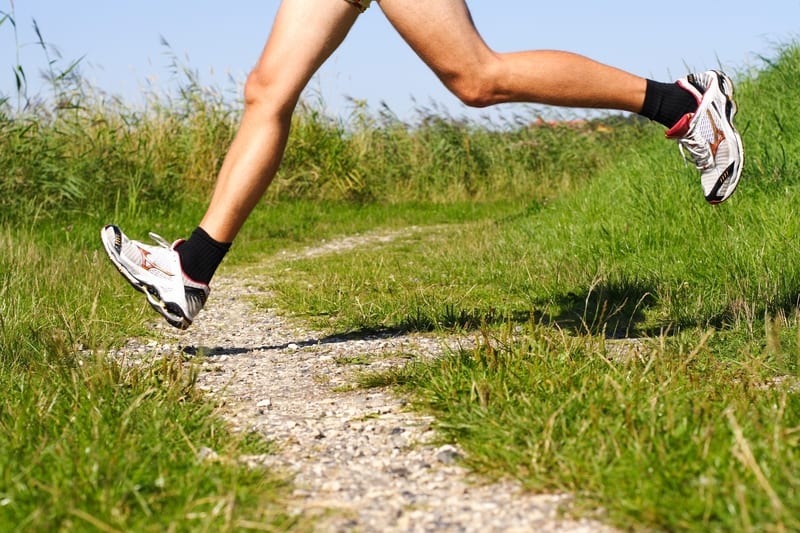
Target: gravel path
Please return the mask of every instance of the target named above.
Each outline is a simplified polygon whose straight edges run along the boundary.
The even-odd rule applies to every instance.
[[[280,445],[277,454],[244,458],[254,464],[264,464],[293,474],[296,488],[289,504],[294,512],[317,515],[318,531],[409,532],[446,531],[592,532],[613,531],[593,521],[565,521],[557,516],[557,507],[568,495],[536,495],[525,493],[513,482],[488,483],[474,477],[458,463],[464,453],[452,444],[442,445],[441,438],[432,429],[433,419],[408,410],[405,399],[386,389],[359,389],[353,386],[355,374],[405,363],[409,357],[435,357],[447,346],[469,341],[427,335],[379,336],[356,339],[327,337],[271,310],[253,309],[252,298],[261,294],[263,282],[239,272],[236,278],[223,272],[215,280],[209,304],[189,331],[180,332],[158,324],[167,341],[162,347],[152,343],[142,349],[168,351],[181,349],[202,358],[199,386],[215,399],[235,431],[256,431]],[[383,233],[331,242],[292,257],[311,257],[350,249],[370,242],[391,240],[394,234]]]

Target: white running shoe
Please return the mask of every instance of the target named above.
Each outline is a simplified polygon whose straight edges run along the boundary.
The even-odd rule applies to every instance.
[[[725,201],[733,194],[741,177],[744,155],[742,140],[733,123],[737,108],[733,98],[734,86],[730,78],[722,72],[712,70],[701,73],[691,74],[677,81],[680,86],[691,93],[698,101],[698,109],[693,113],[687,114],[666,132],[667,137],[677,140],[684,155],[688,152],[701,174],[701,183],[706,200],[710,203],[715,204]]]
[[[151,232],[150,236],[159,246],[154,246],[128,239],[118,226],[106,225],[101,231],[101,240],[110,259],[132,286],[146,295],[148,303],[173,326],[182,329],[188,328],[205,303],[210,290],[207,284],[197,282],[187,277],[182,269],[179,255],[175,248],[183,240],[178,240],[171,245],[161,237]]]

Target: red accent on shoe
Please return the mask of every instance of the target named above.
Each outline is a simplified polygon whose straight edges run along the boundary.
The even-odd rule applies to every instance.
[[[687,113],[666,132],[665,134],[667,138],[674,139],[684,137],[687,133],[689,129],[691,121],[694,116],[693,113]]]

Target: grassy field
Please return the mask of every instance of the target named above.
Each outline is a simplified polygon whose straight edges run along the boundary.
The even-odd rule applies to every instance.
[[[591,180],[573,185],[546,201],[532,198],[526,206],[442,228],[376,249],[298,263],[274,286],[282,305],[338,331],[468,330],[483,342],[483,347],[381,376],[365,376],[365,384],[398,384],[417,398],[419,407],[437,414],[440,429],[467,449],[472,466],[490,476],[512,476],[534,490],[577,493],[575,512],[603,509],[602,517],[619,526],[672,531],[792,531],[800,529],[800,481],[796,466],[800,457],[800,332],[797,308],[800,285],[797,238],[800,233],[795,196],[798,186],[797,135],[800,128],[797,103],[781,95],[800,71],[800,53],[790,48],[773,65],[739,83],[740,125],[745,137],[748,157],[741,192],[724,205],[712,208],[703,203],[693,168],[684,168],[673,147],[653,135],[613,139],[614,161],[597,167]],[[572,139],[561,150],[580,150]]]
[[[376,248],[298,262],[272,285],[283,308],[338,333],[408,331],[467,332],[483,340],[481,347],[364,380],[411,392],[421,408],[437,414],[440,429],[469,452],[470,465],[490,477],[512,476],[534,490],[567,490],[577,495],[572,513],[603,511],[601,518],[627,528],[708,531],[788,531],[800,529],[800,391],[799,267],[797,206],[800,105],[790,89],[800,82],[800,50],[790,45],[757,72],[738,73],[739,124],[748,154],[741,190],[721,207],[705,205],[694,169],[685,166],[658,126],[618,116],[580,124],[533,125],[537,116],[514,117],[505,128],[491,129],[449,117],[422,116],[416,125],[357,109],[347,120],[336,120],[310,105],[298,113],[282,173],[236,243],[222,270],[255,263],[268,254],[341,235],[416,225],[423,230]],[[0,530],[173,530],[308,529],[304,518],[287,516],[281,504],[291,481],[240,466],[235,459],[245,453],[269,453],[271,445],[251,436],[231,435],[194,386],[194,369],[170,358],[142,368],[102,356],[105,350],[134,335],[147,336],[151,311],[123,284],[100,252],[97,231],[112,220],[137,237],[151,229],[170,238],[187,235],[197,223],[238,119],[238,105],[197,84],[188,69],[180,96],[151,95],[144,109],[134,109],[87,86],[72,65],[55,65],[50,99],[8,97],[0,109],[0,381]],[[213,449],[223,461],[202,461],[203,449]]]
[[[800,72],[800,54],[794,48],[762,71],[739,80],[740,127],[745,135],[748,159],[740,192],[723,206],[709,207],[703,200],[694,170],[683,165],[671,144],[659,139],[655,128],[607,133],[614,159],[601,158],[589,181],[574,180],[551,197],[530,196],[527,205],[443,226],[379,247],[297,263],[273,285],[282,306],[338,333],[376,331],[472,331],[483,346],[382,376],[364,376],[365,384],[398,384],[417,398],[419,407],[437,414],[441,431],[468,449],[471,466],[491,476],[512,476],[534,490],[571,492],[578,495],[573,511],[603,509],[602,517],[622,527],[704,531],[791,531],[800,528],[800,477],[795,466],[800,458],[800,337],[797,307],[800,288],[797,160],[798,104],[782,95]],[[597,131],[559,140],[563,158],[570,159],[585,149],[597,154]]]

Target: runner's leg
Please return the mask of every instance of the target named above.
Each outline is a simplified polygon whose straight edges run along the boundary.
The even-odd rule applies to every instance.
[[[245,107],[240,126],[222,165],[210,204],[199,226],[215,240],[226,244],[232,241],[272,180],[279,167],[289,132],[291,117],[299,97],[311,77],[343,40],[359,14],[358,10],[346,2],[339,0],[282,0],[270,36],[255,67],[248,77],[245,87]]]
[[[473,23],[465,2],[456,0],[441,0],[422,2],[403,0],[380,0],[379,5],[396,30],[451,91],[468,105],[481,107],[504,102],[528,102],[562,106],[613,109],[639,112],[643,105],[646,87],[645,79],[573,53],[548,50],[502,53],[493,52],[481,38]]]
[[[563,106],[622,110],[638,113],[667,127],[669,137],[678,141],[690,155],[701,174],[701,184],[708,203],[721,203],[735,191],[741,176],[744,153],[740,136],[733,124],[736,106],[733,100],[733,81],[721,71],[710,71],[692,74],[674,83],[660,83],[642,78],[573,53],[548,50],[507,53],[497,53],[491,50],[479,35],[463,0],[431,0],[424,2],[401,0],[380,0],[381,9],[403,38],[432,69],[452,92],[468,105],[485,106],[503,102],[529,102]],[[722,138],[712,132],[725,130]]]

